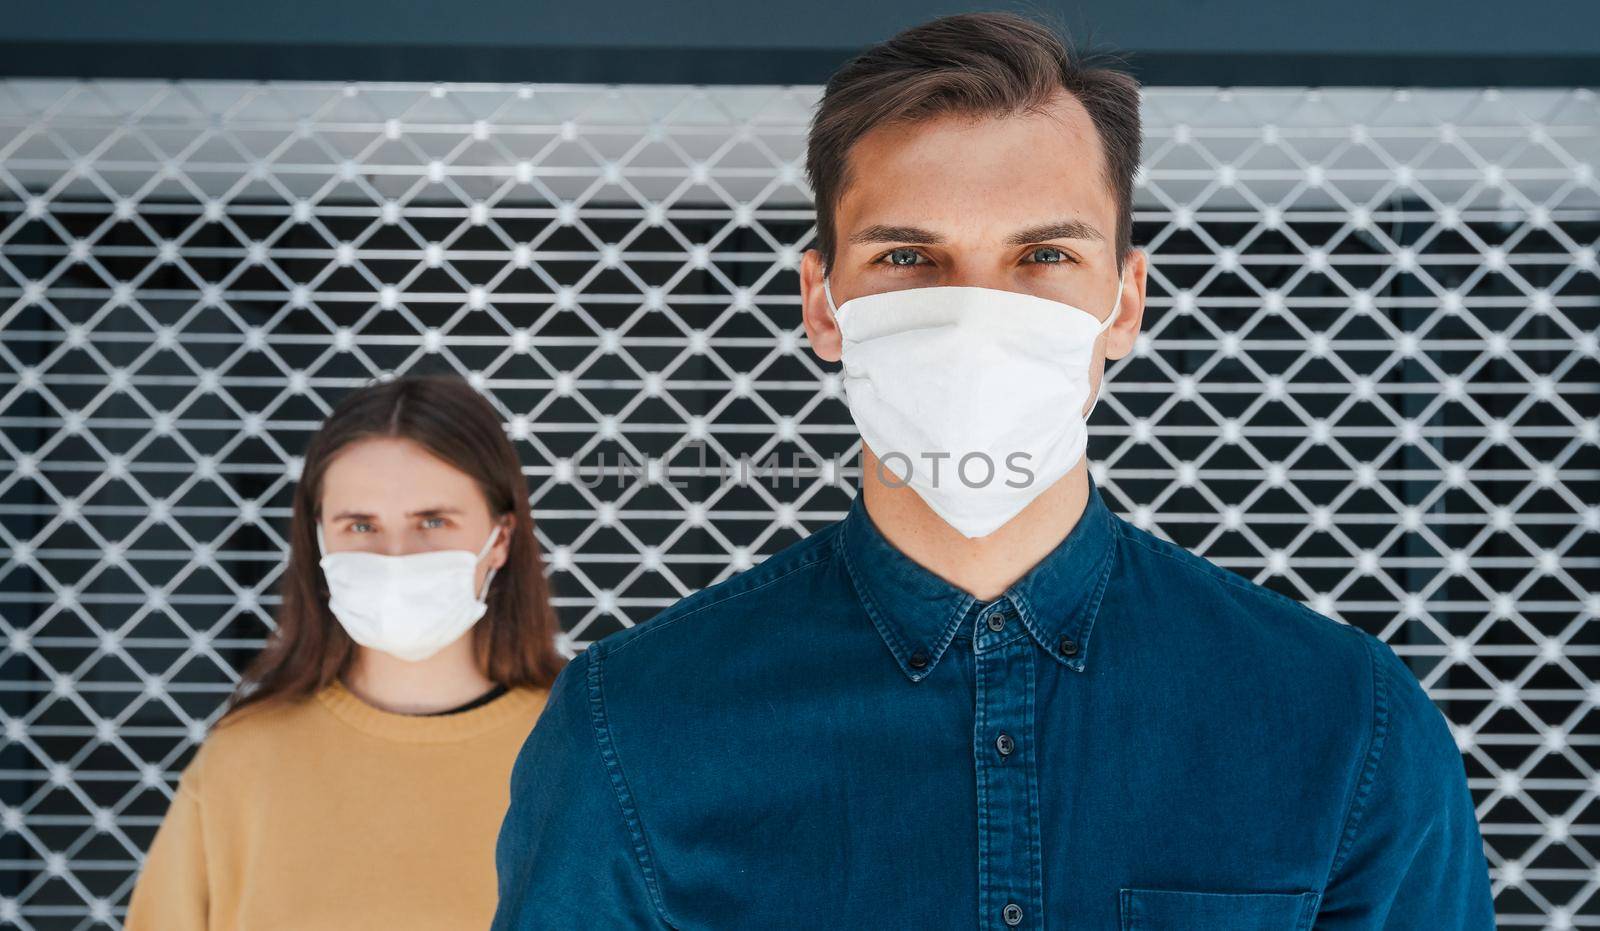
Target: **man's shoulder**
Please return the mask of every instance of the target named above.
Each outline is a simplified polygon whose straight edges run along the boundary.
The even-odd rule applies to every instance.
[[[597,642],[607,657],[671,652],[676,648],[688,647],[695,650],[730,632],[730,626],[748,632],[764,620],[780,618],[817,598],[815,573],[829,566],[836,555],[834,543],[840,525],[836,521],[776,552],[754,566],[683,597],[648,620],[612,634]]]
[[[1128,586],[1157,599],[1194,634],[1222,636],[1233,642],[1270,649],[1281,662],[1298,656],[1321,665],[1342,660],[1371,673],[1373,646],[1388,649],[1383,642],[1359,628],[1322,613],[1306,603],[1250,579],[1176,543],[1157,536],[1129,522],[1119,520],[1120,530],[1131,565],[1124,570]]]
[[[1284,698],[1283,705],[1317,710],[1331,720],[1360,726],[1371,753],[1377,756],[1385,733],[1408,732],[1413,763],[1451,774],[1461,766],[1454,729],[1430,696],[1418,672],[1390,644],[1362,628],[1335,619],[1298,600],[1253,581],[1179,545],[1160,538],[1124,521],[1119,524],[1133,561],[1131,586],[1149,586],[1175,623],[1189,626],[1189,633],[1217,639],[1244,655],[1242,687],[1268,687]]]
[[[1123,521],[1120,529],[1131,565],[1123,567],[1130,590],[1147,590],[1160,607],[1143,615],[1169,623],[1157,640],[1184,654],[1173,661],[1192,665],[1198,657],[1209,671],[1208,680],[1222,685],[1222,694],[1270,695],[1273,713],[1301,722],[1303,734],[1320,733],[1333,742],[1348,742],[1370,763],[1383,752],[1385,733],[1406,732],[1406,751],[1388,750],[1413,756],[1407,764],[1450,774],[1461,766],[1450,725],[1406,660],[1385,641],[1359,627],[1335,619],[1294,598],[1246,578],[1172,542]],[[1220,669],[1229,670],[1227,675],[1209,675]]]
[[[1219,703],[1251,707],[1310,738],[1332,744],[1365,744],[1382,714],[1386,688],[1393,695],[1403,687],[1421,691],[1413,676],[1409,684],[1394,675],[1397,658],[1389,646],[1371,633],[1321,612],[1306,603],[1246,577],[1184,547],[1124,521],[1120,527],[1125,559],[1121,580],[1131,594],[1128,606],[1139,624],[1153,626],[1152,633],[1139,641],[1162,652],[1170,668],[1202,670]]]

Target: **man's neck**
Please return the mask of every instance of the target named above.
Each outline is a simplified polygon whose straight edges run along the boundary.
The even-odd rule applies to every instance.
[[[1053,550],[1074,529],[1086,506],[1088,491],[1087,469],[1083,460],[998,530],[982,538],[967,538],[939,517],[910,486],[894,486],[878,481],[877,459],[868,450],[863,452],[863,476],[861,491],[868,514],[885,538],[913,561],[982,601],[996,598]]]

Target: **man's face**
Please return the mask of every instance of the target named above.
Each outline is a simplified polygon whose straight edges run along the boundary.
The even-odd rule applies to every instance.
[[[835,303],[884,291],[950,285],[977,286],[1032,294],[1076,306],[1102,320],[1110,315],[1117,288],[1115,241],[1116,205],[1105,175],[1100,141],[1088,114],[1074,96],[1062,92],[1042,112],[995,118],[943,116],[915,123],[881,126],[863,136],[849,152],[850,181],[834,213],[838,247],[830,280]],[[1136,251],[1124,262],[1123,312],[1101,338],[1091,379],[1096,391],[1104,358],[1120,358],[1131,349],[1141,323],[1145,284],[1145,255]],[[801,273],[804,322],[813,350],[826,361],[840,360],[840,334],[824,297],[821,254],[811,249],[804,256]]]

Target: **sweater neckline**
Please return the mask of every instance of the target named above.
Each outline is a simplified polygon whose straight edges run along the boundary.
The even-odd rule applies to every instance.
[[[452,708],[438,711],[422,713],[428,716],[439,716],[457,714],[488,703],[496,699],[510,690],[504,683],[496,683],[479,696]]]
[[[520,722],[531,728],[531,715],[546,690],[523,687],[512,688],[485,704],[449,715],[415,715],[385,710],[368,703],[354,694],[340,680],[336,679],[316,694],[321,706],[347,724],[374,737],[404,743],[443,743],[467,740],[512,722]]]

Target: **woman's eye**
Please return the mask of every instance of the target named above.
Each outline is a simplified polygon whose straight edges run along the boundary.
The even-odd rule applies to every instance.
[[[441,517],[430,517],[423,520],[425,528],[432,529],[444,526],[445,520]]]
[[[885,257],[889,264],[902,267],[907,267],[920,264],[921,254],[913,249],[903,248],[890,251]]]
[[[372,526],[365,522],[355,522],[350,527],[351,531],[357,533],[364,533],[368,531],[362,528],[369,528]]]
[[[1072,261],[1062,250],[1052,247],[1038,247],[1030,253],[1030,260],[1037,264],[1056,264]]]

